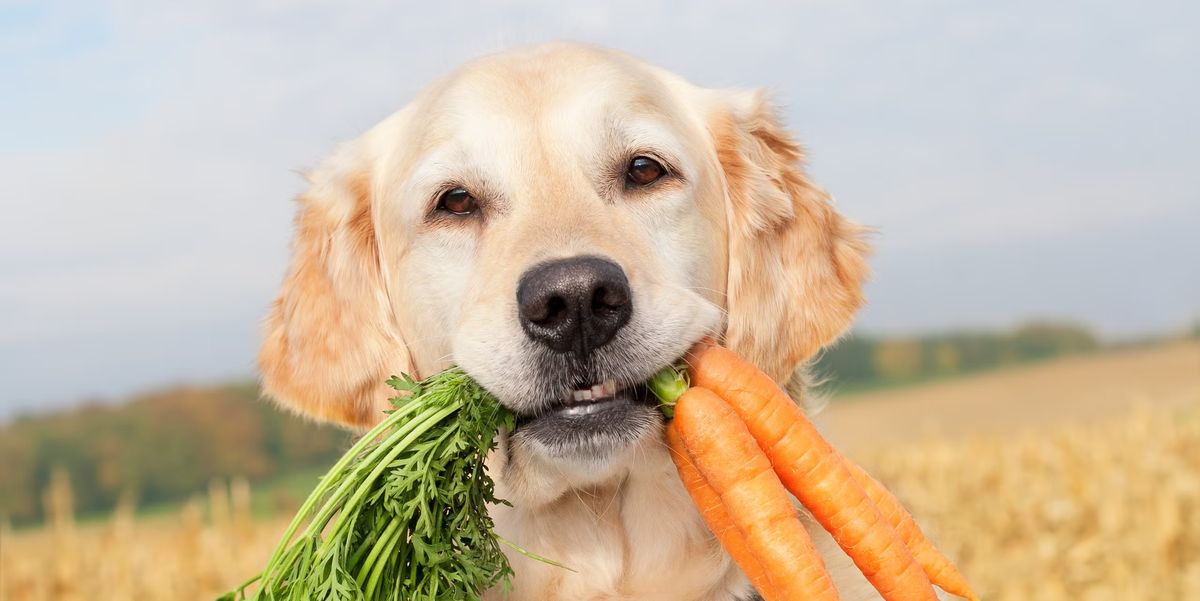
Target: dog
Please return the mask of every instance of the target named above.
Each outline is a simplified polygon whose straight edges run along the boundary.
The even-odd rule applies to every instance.
[[[515,587],[506,596],[489,591],[489,600],[682,600],[741,601],[760,598],[706,527],[681,484],[663,441],[663,420],[641,383],[709,334],[764,370],[803,403],[805,362],[845,331],[862,302],[868,250],[863,228],[842,215],[803,170],[803,154],[763,92],[707,89],[621,53],[585,45],[553,43],[480,58],[432,84],[405,107],[336,151],[308,176],[310,188],[300,196],[291,263],[267,322],[259,362],[265,393],[300,414],[362,430],[381,419],[390,393],[383,382],[397,371],[424,377],[457,363],[519,417],[488,461],[500,496],[512,506],[492,508],[498,533],[524,548],[572,567],[569,571],[512,554]],[[844,599],[879,598],[823,530],[809,520],[808,527]]]

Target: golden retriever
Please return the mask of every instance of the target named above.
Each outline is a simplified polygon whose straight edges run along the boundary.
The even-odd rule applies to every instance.
[[[802,170],[803,154],[761,92],[705,89],[620,53],[581,45],[551,44],[481,58],[433,84],[407,106],[336,152],[310,175],[311,188],[299,200],[292,262],[267,323],[260,363],[266,393],[302,414],[360,429],[380,419],[389,395],[384,379],[401,370],[421,377],[458,363],[520,417],[489,462],[499,493],[513,505],[494,509],[499,533],[528,549],[571,566],[573,573],[514,555],[514,600],[744,600],[758,597],[709,532],[682,487],[663,444],[661,419],[640,383],[710,332],[803,398],[803,366],[820,348],[842,334],[862,302],[861,285],[867,273],[863,229],[842,216]],[[820,528],[810,528],[845,599],[876,598],[869,586]]]

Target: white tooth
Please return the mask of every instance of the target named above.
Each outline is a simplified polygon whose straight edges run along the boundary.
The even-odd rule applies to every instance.
[[[579,401],[591,400],[592,396],[592,390],[577,390],[573,392],[573,399],[578,402]]]
[[[593,386],[590,390],[593,398],[602,398],[606,397],[605,390],[603,386],[598,384]]]
[[[606,396],[615,396],[618,390],[615,381],[611,380],[608,380],[603,383],[607,394]]]

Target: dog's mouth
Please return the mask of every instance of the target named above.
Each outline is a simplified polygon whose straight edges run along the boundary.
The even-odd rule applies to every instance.
[[[538,411],[517,417],[516,430],[522,437],[536,443],[554,455],[580,455],[593,456],[604,455],[628,445],[662,422],[661,415],[656,407],[657,401],[644,382],[621,387],[614,379],[595,383],[579,385],[557,400],[547,403]]]
[[[656,401],[648,387],[643,383],[622,387],[613,380],[606,380],[599,383],[573,389],[562,398],[547,404],[540,410],[532,413],[518,416],[517,427],[549,417],[568,419],[580,419],[585,420],[595,416],[600,416],[609,410],[636,405],[654,408]]]
[[[602,411],[609,407],[625,403],[652,404],[652,396],[646,385],[642,383],[627,387],[619,387],[614,380],[607,380],[601,383],[573,390],[562,399],[548,407],[548,411],[553,412],[566,416],[584,416]]]

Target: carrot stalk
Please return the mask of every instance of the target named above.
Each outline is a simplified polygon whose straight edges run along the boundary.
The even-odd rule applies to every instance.
[[[727,552],[747,577],[754,588],[766,601],[786,601],[774,589],[761,562],[751,550],[745,537],[733,522],[720,497],[696,467],[695,461],[683,443],[675,423],[671,422],[666,429],[666,439],[673,459],[685,488],[700,511],[702,518]]]
[[[730,351],[715,345],[707,345],[688,355],[692,385],[710,390],[732,407],[771,463],[780,480],[830,534],[887,601],[936,601],[936,596],[928,578],[894,528],[888,523],[846,466],[840,455],[824,439],[796,404],[765,374]],[[680,430],[686,444],[690,429],[681,424]],[[678,421],[682,400],[675,410]],[[695,454],[697,449],[689,443],[688,448]]]
[[[764,567],[770,590],[781,600],[832,601],[839,599],[832,580],[801,522],[778,476],[746,427],[726,402],[708,390],[693,387],[683,394],[676,406],[674,421],[684,448],[704,478],[719,497],[729,518],[745,540],[750,552]]]
[[[965,578],[957,569],[950,560],[940,553],[921,531],[913,517],[889,491],[862,468],[847,458],[844,463],[887,521],[891,523],[932,582],[947,592],[972,601],[978,601],[978,597]]]

